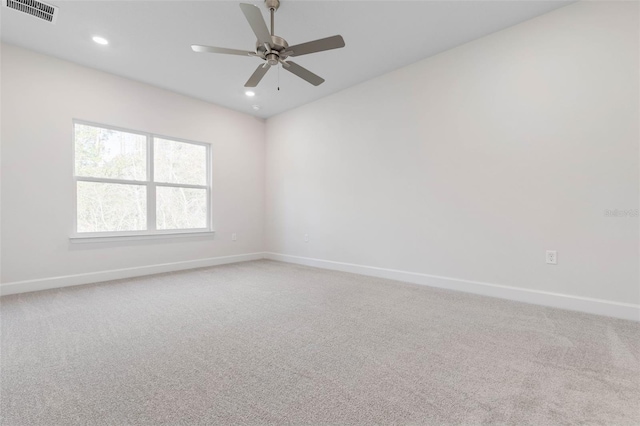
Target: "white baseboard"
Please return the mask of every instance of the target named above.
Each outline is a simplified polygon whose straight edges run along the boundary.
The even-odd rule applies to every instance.
[[[113,270],[6,283],[0,284],[0,295],[7,295],[80,285],[168,272],[254,260],[267,259],[315,267],[389,279],[417,284],[534,304],[636,321],[640,321],[640,305],[624,303],[521,288],[476,281],[383,268],[266,252],[253,253],[218,257]]]
[[[303,257],[268,252],[263,255],[268,259],[309,266],[389,279],[440,288],[465,292],[557,308],[636,321],[640,321],[640,305],[616,302],[549,292],[527,289],[476,281],[382,268]]]
[[[264,259],[264,252],[201,259],[170,263],[152,265],[96,272],[23,281],[4,283],[0,286],[0,295],[6,295],[29,292],[101,282],[120,279],[197,268],[247,261]]]

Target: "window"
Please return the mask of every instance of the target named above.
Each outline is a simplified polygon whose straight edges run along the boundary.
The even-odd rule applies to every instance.
[[[211,232],[211,214],[210,145],[179,140],[150,134],[75,121],[74,126],[74,168],[76,209],[74,232],[74,237],[95,237],[206,232]]]

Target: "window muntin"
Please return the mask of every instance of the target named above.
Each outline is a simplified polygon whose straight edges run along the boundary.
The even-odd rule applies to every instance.
[[[109,127],[104,125],[74,121],[74,148],[75,210],[74,237],[86,237],[166,234],[170,233],[211,232],[211,181],[210,177],[211,151],[210,145],[164,137],[151,134]]]

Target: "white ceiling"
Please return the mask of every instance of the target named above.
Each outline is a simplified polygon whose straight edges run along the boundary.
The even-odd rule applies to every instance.
[[[296,62],[324,78],[326,82],[317,88],[283,70],[272,68],[256,89],[255,98],[246,98],[243,85],[261,61],[255,58],[236,56],[195,53],[190,50],[191,43],[250,50],[255,46],[255,38],[236,1],[44,1],[60,7],[57,23],[53,25],[5,7],[1,9],[2,41],[143,82],[261,117],[268,117],[325,96],[427,57],[566,5],[572,1],[318,1],[284,0],[276,15],[275,32],[292,45],[341,33],[347,43],[345,48],[299,57]],[[90,38],[98,33],[110,41],[109,46],[98,46]],[[253,111],[252,104],[260,104],[260,110]],[[261,7],[263,2],[246,0]],[[277,92],[278,74],[281,89]]]

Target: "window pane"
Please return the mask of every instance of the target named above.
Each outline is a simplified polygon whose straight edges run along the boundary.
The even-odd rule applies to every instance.
[[[156,215],[157,223],[157,229],[163,230],[172,229],[182,229],[203,228],[207,228],[207,193],[205,189],[180,188],[170,187],[163,187],[157,186],[157,211]]]
[[[77,232],[137,231],[147,229],[146,186],[142,185],[131,185],[77,181]]]
[[[79,124],[75,124],[75,172],[77,176],[96,177],[143,181],[147,179],[146,160],[146,136]]]
[[[154,138],[154,178],[156,182],[160,182],[182,184],[203,185],[207,185],[207,151],[206,146],[179,142],[158,138]]]

